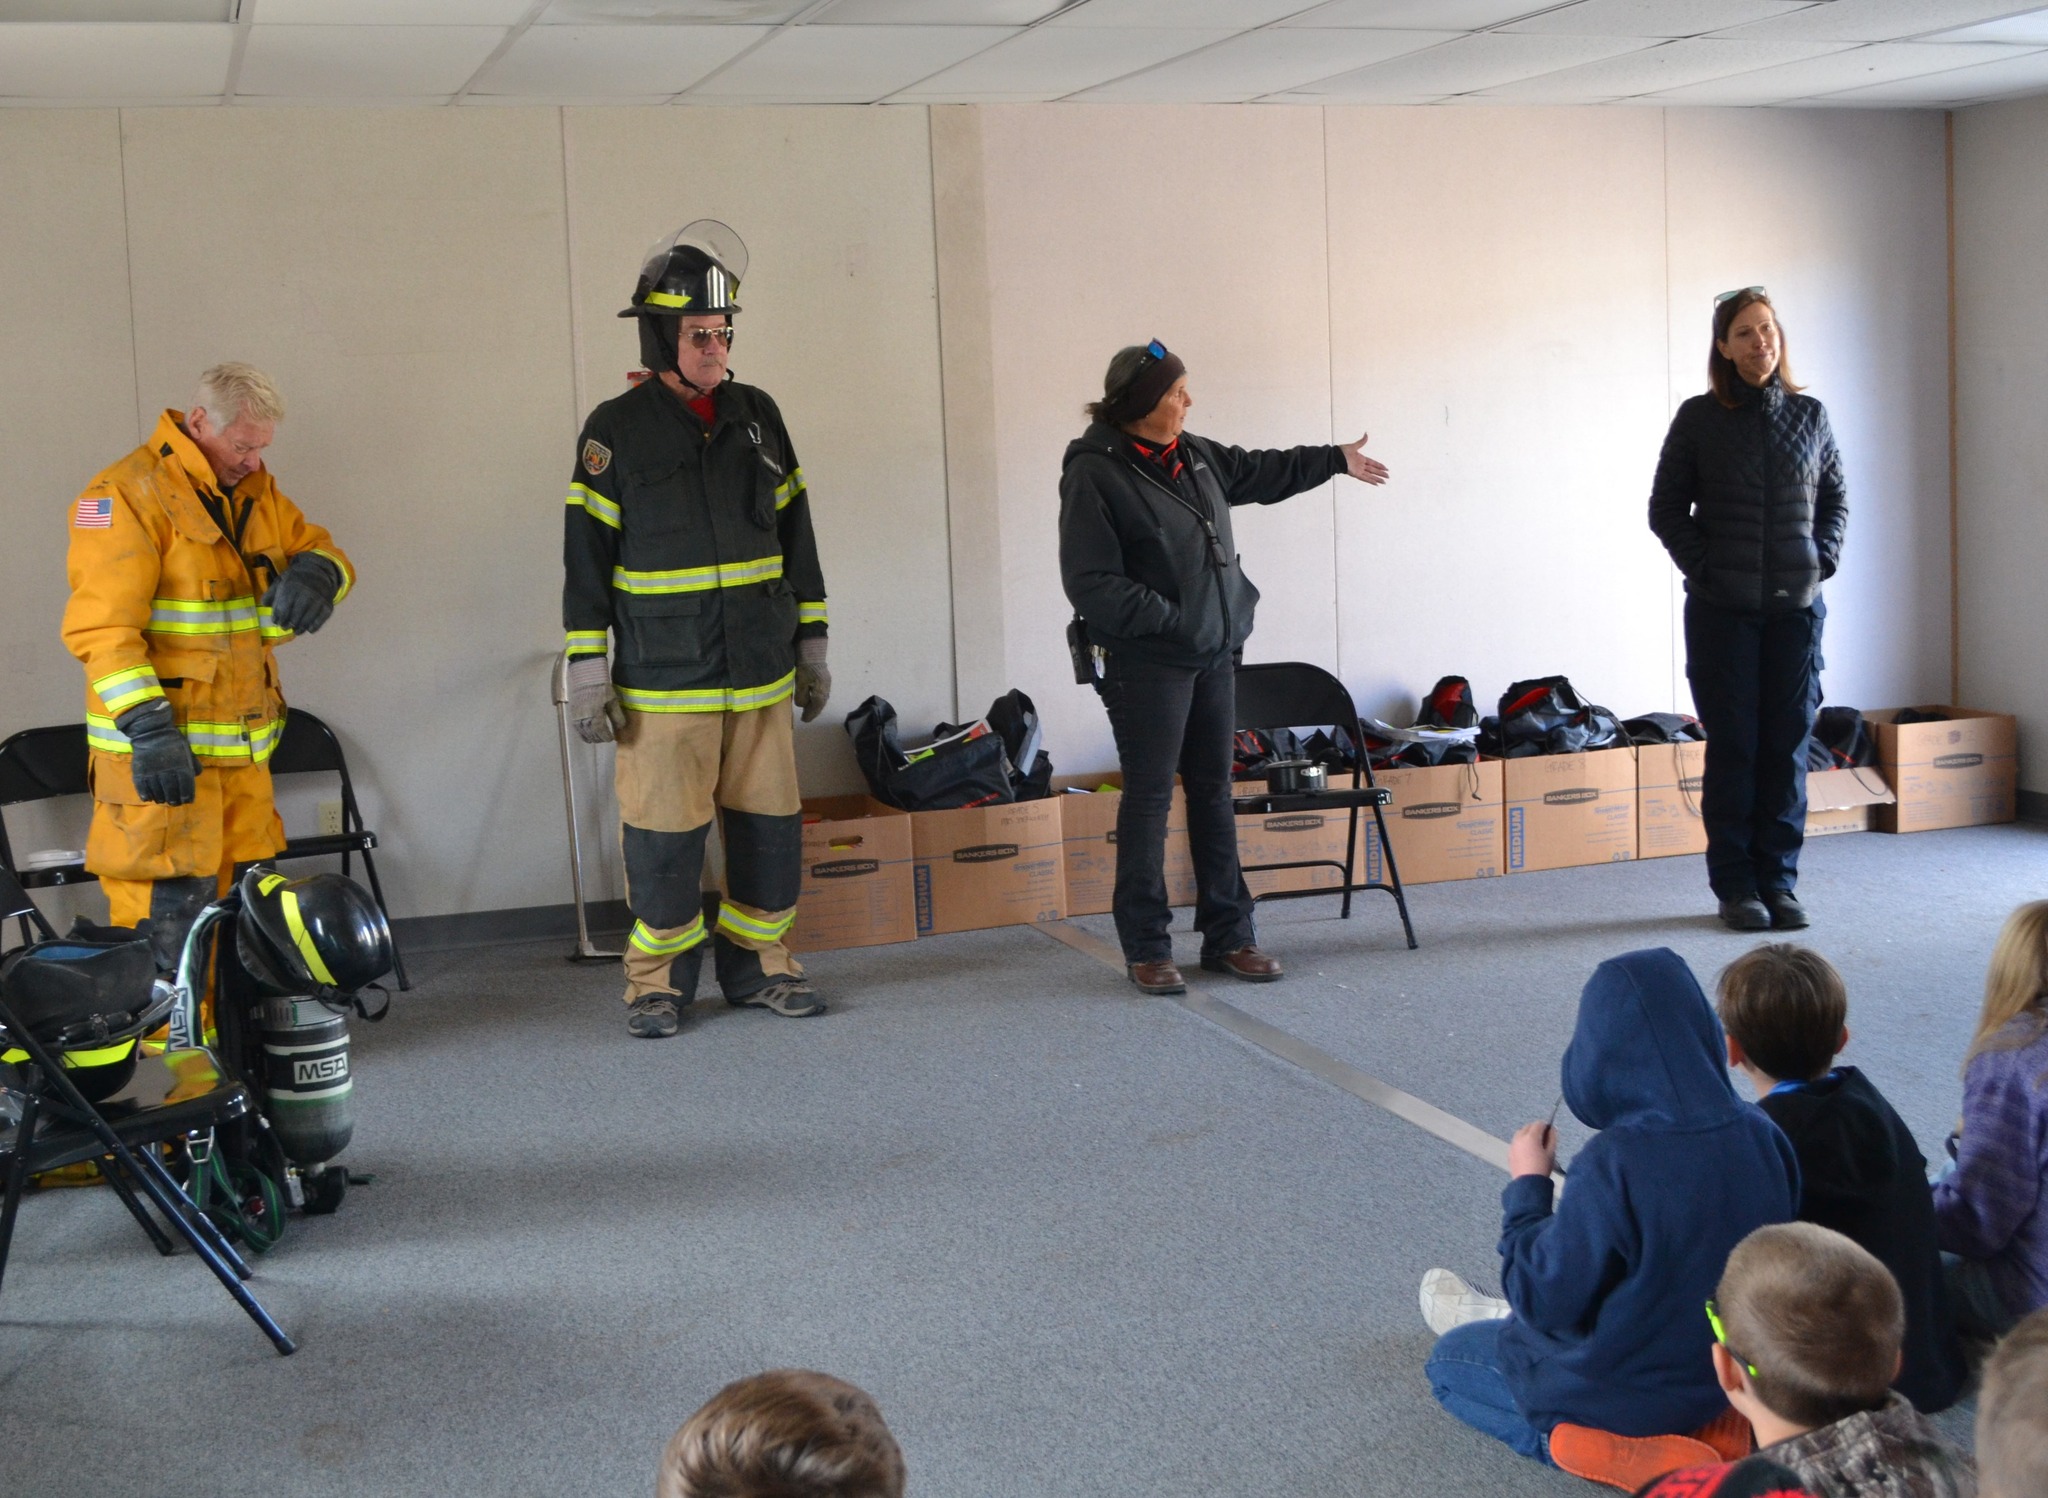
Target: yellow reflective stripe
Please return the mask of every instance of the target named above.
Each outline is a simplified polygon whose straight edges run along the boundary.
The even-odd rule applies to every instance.
[[[150,620],[143,628],[152,633],[187,635],[227,634],[252,631],[261,627],[254,596],[242,596],[225,600],[211,601],[158,598],[152,599]]]
[[[284,720],[279,719],[252,726],[231,722],[186,721],[178,726],[195,754],[203,758],[234,760],[248,758],[259,764],[267,761],[274,752],[283,732]],[[112,717],[87,713],[88,746],[108,753],[125,754],[132,752],[131,740],[117,728]]]
[[[570,506],[583,508],[595,518],[615,529],[621,528],[620,509],[616,502],[579,482],[571,484],[565,503]]]
[[[110,1046],[88,1049],[71,1050],[60,1053],[61,1064],[67,1069],[79,1069],[107,1065],[124,1059],[137,1047],[137,1040],[129,1039]],[[24,1049],[15,1048],[0,1052],[0,1061],[14,1066],[31,1058]]]
[[[784,508],[790,503],[797,493],[807,488],[801,467],[799,466],[792,470],[787,480],[775,489],[775,506],[778,511]]]
[[[351,569],[344,559],[335,553],[315,547],[313,553],[327,559],[338,569],[342,580],[339,588],[332,601],[337,604],[345,598],[352,589],[354,579]]]
[[[279,893],[280,905],[296,949],[314,978],[320,983],[332,987],[336,982],[306,927],[296,894],[288,888]]]
[[[635,595],[656,595],[713,590],[717,588],[742,586],[777,579],[783,575],[783,557],[779,555],[736,563],[722,563],[711,566],[660,571],[641,571],[615,567],[611,581],[616,589]]]
[[[663,691],[619,686],[614,688],[623,705],[634,711],[655,713],[732,712],[754,710],[786,700],[793,694],[794,676],[793,672],[776,682],[762,686],[741,689],[721,688]]]
[[[108,674],[90,683],[93,690],[111,711],[119,713],[148,700],[164,695],[156,674],[150,666],[144,665]]]
[[[602,629],[594,630],[572,630],[565,633],[565,651],[569,653],[602,653],[607,649],[608,632]]]
[[[827,623],[827,604],[821,600],[812,602],[798,602],[799,624],[817,623],[822,624]]]
[[[690,305],[693,299],[686,294],[662,292],[650,290],[643,299],[643,305],[680,309]]]
[[[787,933],[793,923],[795,912],[793,908],[785,912],[778,918],[766,920],[749,915],[726,902],[721,902],[717,923],[719,928],[738,936],[766,943],[778,941]]]
[[[273,641],[294,638],[294,632],[276,624],[271,607],[265,605],[258,608],[258,621],[260,632],[266,641]]]
[[[285,876],[273,872],[259,880],[258,888],[260,893],[267,894],[283,883],[287,882]]]
[[[672,957],[702,943],[706,937],[702,916],[701,912],[673,936],[660,937],[643,921],[636,921],[628,943],[648,955],[659,957]]]

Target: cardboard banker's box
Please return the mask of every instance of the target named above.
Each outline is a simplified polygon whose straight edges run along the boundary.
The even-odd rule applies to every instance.
[[[1876,735],[1881,769],[1896,798],[1896,804],[1877,808],[1877,824],[1882,831],[1905,832],[2014,821],[2017,802],[2017,726],[2015,716],[1944,706],[1947,721],[1911,724],[1895,723],[1898,708],[1865,714]]]
[[[1057,777],[1052,784],[1060,803],[1063,831],[1067,913],[1073,916],[1111,912],[1117,861],[1117,819],[1121,803],[1121,774]],[[1187,832],[1185,792],[1176,784],[1169,809],[1164,854],[1164,867],[1169,905],[1178,907],[1194,905],[1197,892]]]
[[[1256,896],[1285,891],[1341,888],[1344,882],[1342,868],[1327,865],[1253,873],[1253,865],[1329,859],[1341,866],[1346,854],[1350,823],[1349,808],[1334,808],[1324,811],[1269,813],[1237,816],[1237,836],[1240,861],[1249,890]],[[1240,782],[1235,788],[1240,795],[1262,794],[1267,788],[1263,779]],[[1361,815],[1360,844],[1369,815]],[[1358,867],[1363,868],[1362,846]]]
[[[812,951],[909,941],[917,936],[912,875],[912,829],[909,815],[865,796],[806,799],[803,804],[802,873],[796,916],[787,941],[794,951]]]
[[[917,932],[919,936],[1060,919],[1066,915],[1061,796],[1041,800],[911,814]]]
[[[1485,759],[1476,763],[1421,767],[1397,767],[1375,772],[1376,783],[1390,791],[1393,798],[1383,811],[1398,872],[1404,885],[1493,877],[1504,872],[1503,762]],[[1362,882],[1380,882],[1386,877],[1377,826],[1368,812],[1361,816],[1361,836],[1365,841]]]
[[[1637,852],[1635,749],[1624,747],[1575,754],[1526,756],[1503,761],[1506,814],[1506,865],[1510,874],[1635,859]]]
[[[1813,837],[1871,830],[1874,810],[1895,800],[1879,766],[1809,772],[1806,780],[1808,804],[1804,835]]]
[[[1706,746],[1702,740],[1669,744],[1650,744],[1637,746],[1637,779],[1638,857],[1645,858],[1704,853],[1707,841],[1700,809]]]

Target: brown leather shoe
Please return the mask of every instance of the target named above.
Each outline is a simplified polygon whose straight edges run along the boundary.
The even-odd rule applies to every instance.
[[[1218,956],[1205,956],[1200,960],[1203,970],[1227,973],[1248,982],[1273,982],[1284,976],[1284,970],[1279,960],[1253,946],[1246,946]]]
[[[1130,964],[1127,969],[1130,980],[1145,993],[1161,995],[1185,993],[1185,979],[1171,958],[1157,961]]]

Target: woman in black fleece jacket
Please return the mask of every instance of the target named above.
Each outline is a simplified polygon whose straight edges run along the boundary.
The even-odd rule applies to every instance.
[[[1086,406],[1091,425],[1066,450],[1061,481],[1060,554],[1064,589],[1105,662],[1098,689],[1109,715],[1123,774],[1113,912],[1131,981],[1148,993],[1181,993],[1184,981],[1173,961],[1162,858],[1176,769],[1185,785],[1204,967],[1252,982],[1280,978],[1281,964],[1255,946],[1253,903],[1239,869],[1231,788],[1235,658],[1251,632],[1258,593],[1240,569],[1229,512],[1237,504],[1278,502],[1346,473],[1368,484],[1384,483],[1388,470],[1362,453],[1365,437],[1352,444],[1246,451],[1183,432],[1191,401],[1182,361],[1155,341],[1120,351],[1109,364],[1103,399]]]
[[[1824,583],[1837,569],[1848,516],[1841,459],[1823,406],[1792,382],[1774,309],[1762,287],[1749,287],[1717,300],[1709,362],[1711,390],[1680,405],[1663,446],[1649,504],[1649,523],[1686,579],[1685,627],[1688,677],[1707,741],[1701,812],[1708,840],[1707,867],[1722,921],[1737,930],[1799,929],[1809,922],[1794,892],[1805,821],[1805,744],[1819,706]]]

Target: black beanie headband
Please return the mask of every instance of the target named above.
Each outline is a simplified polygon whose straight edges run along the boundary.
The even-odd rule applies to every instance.
[[[1163,351],[1162,356],[1148,361],[1122,390],[1107,399],[1104,404],[1104,419],[1114,425],[1121,426],[1140,420],[1150,413],[1176,381],[1185,374],[1185,363],[1171,351]]]

